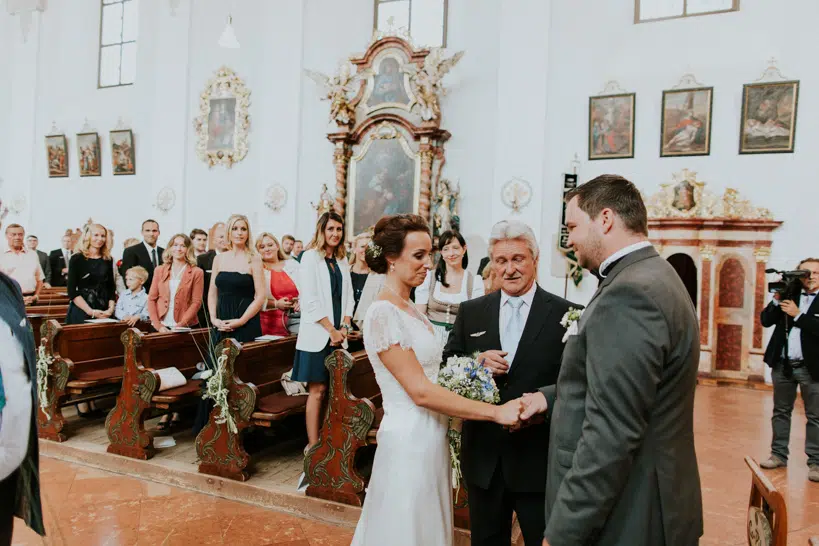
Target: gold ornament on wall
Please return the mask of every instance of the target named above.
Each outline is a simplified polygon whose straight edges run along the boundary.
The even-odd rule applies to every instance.
[[[705,187],[707,183],[697,180],[697,172],[684,169],[680,172],[672,175],[673,183],[661,185],[660,191],[645,199],[649,218],[699,218],[760,219],[765,220],[774,219],[769,209],[754,206],[749,200],[743,198],[736,189],[727,188],[721,197],[714,194]]]
[[[200,114],[193,123],[198,137],[196,150],[198,157],[210,167],[221,164],[229,167],[245,158],[248,151],[248,136],[250,124],[249,108],[250,100],[250,91],[234,71],[222,66],[208,82],[200,97]]]

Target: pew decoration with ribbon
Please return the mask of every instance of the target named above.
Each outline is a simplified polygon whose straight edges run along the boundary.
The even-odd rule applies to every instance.
[[[231,413],[228,398],[229,392],[226,386],[225,381],[226,364],[228,359],[229,349],[225,349],[223,353],[216,359],[216,371],[208,370],[204,372],[201,377],[206,380],[206,389],[203,394],[203,398],[213,400],[215,405],[220,411],[220,416],[215,420],[216,424],[227,424],[229,431],[234,434],[239,433],[233,416]]]
[[[50,368],[55,359],[47,353],[45,344],[41,344],[38,349],[38,354],[36,364],[36,376],[38,397],[40,408],[44,410],[49,407],[48,382],[48,377]],[[44,412],[50,421],[52,416],[46,411]]]

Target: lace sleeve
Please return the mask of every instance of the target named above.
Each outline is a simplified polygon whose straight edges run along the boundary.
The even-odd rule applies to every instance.
[[[379,353],[397,345],[406,350],[412,348],[411,338],[397,308],[389,302],[383,301],[376,301],[369,307],[364,323],[364,340],[367,350]]]

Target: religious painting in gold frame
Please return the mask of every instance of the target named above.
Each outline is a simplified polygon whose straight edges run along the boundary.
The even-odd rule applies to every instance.
[[[250,123],[249,109],[250,93],[242,79],[231,68],[221,67],[208,82],[200,97],[200,114],[194,122],[197,133],[197,143],[196,152],[200,159],[211,167],[222,164],[229,167],[245,158],[248,151],[248,138]]]
[[[711,118],[713,87],[695,88],[663,91],[661,126],[661,146],[660,157],[710,155]]]
[[[612,95],[592,96],[589,101],[589,160],[634,158],[634,143],[635,109],[636,95],[632,92]]]
[[[79,167],[81,177],[94,176],[101,176],[101,165],[99,135],[95,132],[90,133],[81,133],[76,135]]]
[[[387,108],[398,108],[410,112],[416,100],[411,88],[409,74],[404,70],[404,66],[407,61],[399,49],[393,49],[380,54],[373,63],[372,72],[368,77],[364,96],[362,101],[367,113]]]
[[[421,164],[419,154],[413,151],[406,139],[396,127],[389,123],[383,123],[370,133],[358,153],[351,158],[348,183],[347,216],[347,234],[350,239],[359,233],[373,226],[382,216],[405,213],[418,213],[420,192]]]
[[[58,135],[49,135],[45,137],[47,157],[48,177],[52,178],[69,177],[69,165],[67,143],[66,137],[63,133]]]
[[[110,131],[110,137],[112,168],[114,175],[135,175],[135,149],[133,135],[131,129]]]
[[[799,86],[799,81],[783,81],[779,82],[744,84],[741,123],[739,154],[776,153],[794,153]]]

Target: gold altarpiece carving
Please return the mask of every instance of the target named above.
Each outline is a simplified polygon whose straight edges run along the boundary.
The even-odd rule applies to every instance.
[[[307,74],[320,85],[326,94],[323,98],[331,103],[330,118],[339,129],[326,136],[334,144],[335,190],[334,210],[346,218],[348,237],[370,228],[382,215],[415,212],[432,222],[431,206],[445,162],[444,145],[451,136],[441,125],[440,97],[445,95],[442,78],[462,57],[462,52],[445,59],[440,50],[416,48],[405,36],[375,36],[364,55],[353,56],[341,66],[336,76],[326,76],[309,70]]]

